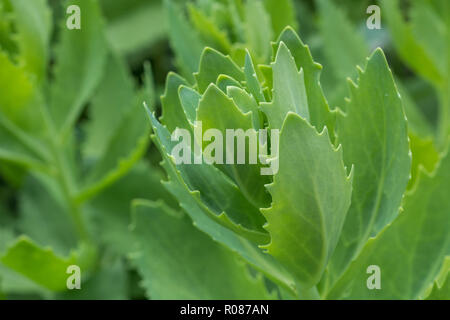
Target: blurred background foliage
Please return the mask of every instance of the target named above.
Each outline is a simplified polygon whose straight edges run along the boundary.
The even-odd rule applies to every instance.
[[[131,200],[138,198],[154,200],[164,199],[170,210],[179,210],[177,202],[164,192],[159,180],[164,176],[158,165],[161,157],[148,138],[149,129],[141,107],[142,99],[158,114],[167,74],[174,70],[190,81],[198,70],[200,54],[206,45],[232,57],[237,64],[243,67],[246,47],[252,50],[254,62],[261,65],[270,63],[272,50],[269,45],[287,25],[294,27],[323,67],[321,82],[331,107],[345,108],[344,100],[348,91],[345,79],[357,77],[356,65],[362,66],[369,53],[377,47],[382,47],[394,73],[409,121],[413,166],[425,165],[431,172],[438,156],[437,152],[445,147],[450,125],[448,25],[449,13],[447,0],[360,0],[309,0],[301,1],[279,0],[244,1],[238,0],[86,0],[91,7],[82,23],[91,23],[89,33],[82,37],[73,36],[64,27],[66,2],[58,0],[39,0],[31,8],[22,0],[0,0],[0,109],[2,116],[0,155],[0,253],[18,236],[24,234],[42,247],[51,246],[55,253],[65,256],[75,251],[80,261],[88,261],[87,290],[62,295],[46,289],[38,275],[22,274],[0,264],[0,290],[9,298],[52,297],[75,298],[148,298],[141,286],[141,277],[128,257],[134,244],[129,231]],[[381,30],[368,30],[366,8],[372,4],[381,6]],[[40,106],[48,104],[53,129],[45,129],[49,120],[39,112]],[[91,221],[88,231],[77,225],[76,219]],[[61,104],[67,105],[68,111],[52,110]]]

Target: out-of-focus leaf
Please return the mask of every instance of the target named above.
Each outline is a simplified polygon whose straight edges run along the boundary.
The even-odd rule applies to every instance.
[[[297,28],[296,13],[293,2],[292,0],[264,0],[264,4],[267,12],[270,16],[270,20],[272,25],[272,29],[275,35],[277,35],[281,33],[285,27],[289,26],[295,29]]]
[[[54,180],[42,175],[27,179],[25,183],[19,201],[20,214],[17,223],[20,232],[25,234],[31,238],[40,245],[52,247],[56,254],[67,255],[71,249],[75,247],[77,243],[77,232],[70,215],[69,208],[58,185]]]
[[[76,264],[78,258],[73,254],[68,257],[61,257],[55,254],[51,249],[40,247],[26,237],[20,237],[7,251],[0,259],[1,262],[8,267],[24,275],[35,282],[53,291],[60,291],[66,289],[66,283],[68,276],[66,272],[68,266]]]
[[[450,256],[447,256],[444,262],[440,272],[433,285],[431,288],[430,293],[425,295],[427,300],[449,300],[450,298],[450,260]]]
[[[341,83],[350,75],[356,76],[355,70],[355,66],[362,63],[367,55],[368,50],[363,38],[355,29],[344,15],[340,8],[337,8],[331,0],[317,0],[320,17],[320,33],[323,38],[323,48],[327,61],[336,77]]]
[[[107,60],[107,47],[103,32],[103,20],[97,2],[93,0],[70,0],[66,5],[79,5],[81,13],[81,29],[76,29],[70,30],[66,27],[65,22],[61,25],[60,34],[60,41],[56,50],[56,65],[54,71],[54,81],[51,89],[50,112],[57,132],[61,133],[60,140],[63,140],[74,124],[81,112],[85,104],[97,86],[102,77],[104,66]]]
[[[219,29],[214,22],[203,13],[199,10],[193,5],[188,5],[190,16],[192,22],[199,34],[202,38],[204,44],[215,48],[224,54],[230,53],[231,49],[231,45],[226,33]]]
[[[179,7],[175,4],[173,0],[164,0],[164,4],[166,12],[167,20],[169,24],[169,36],[172,47],[175,52],[177,62],[182,71],[183,75],[190,81],[194,80],[192,74],[198,70],[199,64],[199,58],[203,49],[203,44],[195,30],[191,27]]]
[[[46,0],[26,1],[28,0],[14,0],[10,2],[13,8],[13,12],[15,20],[15,24],[18,34],[17,41],[20,51],[19,60],[26,71],[35,76],[37,81],[39,81],[46,76],[46,70],[49,54],[49,43],[52,26],[51,21],[51,13]]]
[[[264,7],[264,5],[261,1],[253,0],[249,0],[245,2],[245,19],[244,26],[246,41],[248,47],[254,55],[254,57],[258,64],[266,62],[270,55],[270,41],[272,40],[273,34],[270,18]]]
[[[410,132],[409,136],[410,146],[412,158],[411,169],[411,176],[410,180],[408,184],[408,189],[410,189],[414,186],[421,168],[425,170],[430,173],[434,171],[435,167],[438,162],[440,157],[438,152],[431,138],[423,139]]]
[[[89,216],[92,223],[92,234],[98,235],[99,240],[107,244],[111,251],[116,253],[125,255],[128,253],[134,242],[132,235],[129,229],[130,222],[130,207],[131,201],[137,198],[155,200],[162,199],[176,208],[176,202],[163,187],[160,181],[163,179],[163,174],[157,168],[149,166],[146,162],[141,161],[125,176],[118,180],[113,184],[106,188],[95,198],[89,203],[88,208]]]
[[[121,8],[120,13],[110,18],[106,26],[106,36],[113,49],[122,54],[136,54],[150,47],[165,37],[168,31],[167,23],[162,5],[162,1],[142,1],[134,6],[132,2],[128,8]],[[102,7],[107,7],[111,5],[110,0],[102,1]]]
[[[140,201],[135,203],[134,212],[134,232],[138,244],[137,251],[133,255],[133,261],[143,278],[143,284],[149,297],[156,299],[268,299],[273,298],[268,292],[260,275],[253,279],[245,264],[234,254],[215,242],[202,232],[196,229],[189,218],[173,213],[163,203],[146,202]]]
[[[393,43],[398,53],[405,63],[419,74],[433,83],[438,84],[442,83],[442,77],[441,72],[425,50],[423,46],[418,43],[414,36],[411,26],[404,21],[399,8],[399,0],[381,0],[382,11],[389,26],[389,30],[393,39]],[[433,38],[437,35],[433,34],[429,37]],[[428,31],[429,26],[424,26]]]

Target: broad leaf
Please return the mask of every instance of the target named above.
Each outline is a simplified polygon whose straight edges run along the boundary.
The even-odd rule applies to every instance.
[[[271,242],[263,247],[287,268],[303,286],[308,287],[314,286],[318,282],[337,243],[350,202],[351,190],[351,177],[347,177],[346,171],[342,158],[342,148],[336,149],[331,145],[326,129],[320,134],[305,120],[293,113],[288,113],[281,132],[280,139],[279,171],[274,177],[274,182],[267,187],[272,196],[272,207],[261,210],[267,220],[265,228],[270,234]]]
[[[374,236],[397,216],[403,194],[409,179],[411,163],[406,121],[400,98],[382,50],[378,48],[368,60],[364,72],[360,68],[358,85],[349,81],[350,95],[346,109],[346,114],[338,117],[337,127],[338,139],[344,149],[344,160],[347,166],[354,165],[354,173],[352,201],[343,230],[341,239],[330,267],[331,272],[339,275],[370,236]]]
[[[450,253],[450,203],[448,199],[450,188],[450,157],[448,153],[442,160],[436,172],[431,177],[422,171],[416,188],[408,193],[404,200],[403,211],[393,223],[385,227],[379,235],[369,240],[358,257],[353,262],[327,296],[331,299],[339,298],[354,299],[418,299],[424,292],[437,275],[444,257]],[[379,266],[381,273],[381,289],[368,290],[367,283],[370,275],[365,270],[371,265]]]
[[[134,232],[138,245],[137,250],[132,256],[135,265],[143,278],[143,284],[148,296],[154,299],[264,299],[271,298],[266,289],[262,277],[252,278],[246,266],[236,255],[211,239],[205,234],[194,227],[190,219],[176,212],[172,212],[163,204],[159,203],[135,201],[134,214]]]

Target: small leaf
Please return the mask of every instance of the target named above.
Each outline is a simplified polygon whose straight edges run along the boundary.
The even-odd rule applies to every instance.
[[[76,264],[77,258],[73,254],[69,257],[62,257],[55,255],[51,249],[47,248],[42,248],[37,245],[26,237],[20,237],[17,240],[0,259],[3,264],[17,272],[22,274],[40,285],[53,291],[61,291],[67,288],[66,283],[68,276],[66,272],[68,266]]]
[[[166,84],[164,95],[161,98],[162,110],[162,114],[161,121],[167,128],[172,133],[176,128],[180,128],[191,129],[190,125],[187,119],[187,115],[184,111],[178,95],[179,88],[183,85],[186,86],[188,85],[187,81],[178,75],[172,72],[167,75]]]
[[[328,103],[324,95],[320,82],[320,77],[322,66],[314,61],[308,46],[304,44],[296,33],[292,28],[287,27],[279,37],[277,42],[273,48],[276,54],[280,44],[282,41],[287,47],[295,60],[297,67],[297,69],[302,68],[304,75],[305,88],[307,97],[310,122],[318,131],[322,131],[325,126],[327,127],[331,140],[334,141],[335,115],[335,111],[330,111]]]
[[[207,87],[212,83],[216,83],[217,78],[222,74],[225,74],[238,81],[244,81],[245,79],[244,73],[242,71],[233,61],[229,56],[226,56],[215,50],[211,48],[205,48],[202,54],[200,62],[199,72],[194,75],[197,81],[199,91],[202,95]]]
[[[270,103],[262,103],[261,107],[269,120],[269,124],[272,129],[280,129],[286,116],[289,111],[295,112],[303,118],[309,121],[309,114],[308,105],[305,87],[303,70],[298,71],[295,61],[286,45],[281,41],[279,47],[275,60],[272,64],[273,74],[273,101]]]

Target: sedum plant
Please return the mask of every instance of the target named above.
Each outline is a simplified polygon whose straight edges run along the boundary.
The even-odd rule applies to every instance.
[[[416,299],[444,295],[448,297],[447,264],[443,262],[450,253],[450,203],[446,197],[450,189],[450,157],[444,153],[440,154],[434,173],[420,167],[417,179],[408,191],[407,187],[412,171],[408,127],[400,95],[382,50],[377,48],[367,59],[363,68],[357,68],[358,78],[356,82],[348,81],[349,95],[343,108],[330,109],[319,81],[321,66],[313,60],[310,51],[292,28],[286,27],[272,45],[271,65],[255,65],[252,51],[246,53],[243,63],[208,47],[203,50],[193,82],[173,73],[168,75],[162,102],[162,117],[158,120],[154,113],[148,112],[154,132],[153,138],[163,157],[162,165],[167,175],[166,188],[177,200],[196,228],[236,255],[258,273],[266,277],[282,298],[371,299]],[[208,161],[189,164],[178,161],[173,152],[179,142],[179,128],[195,134],[201,121],[202,128],[214,128],[225,135],[226,129],[280,129],[278,144],[273,133],[268,142],[270,151],[267,163],[278,162],[279,168],[273,176],[261,175],[260,170],[264,164],[221,164]],[[148,259],[138,268],[152,293],[160,290],[149,272],[157,269],[157,262]],[[373,288],[371,270],[377,270],[381,287]],[[184,149],[186,159],[198,157],[194,150]],[[202,158],[208,158],[206,151],[210,143],[202,141]],[[189,290],[186,280],[177,284],[181,291]],[[202,283],[206,287],[214,284],[210,278]],[[178,239],[168,242],[176,246]]]

